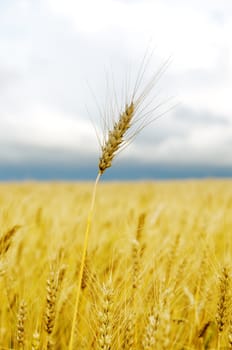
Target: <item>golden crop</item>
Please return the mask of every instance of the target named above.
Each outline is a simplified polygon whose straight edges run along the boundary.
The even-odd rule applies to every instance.
[[[82,282],[75,337],[75,349],[115,350],[120,349],[164,350],[180,349],[232,349],[231,267],[232,245],[232,181],[201,180],[196,181],[117,183],[102,183],[98,184],[95,206]],[[83,241],[92,192],[92,183],[24,183],[24,184],[0,184],[0,302],[0,349],[68,349]]]

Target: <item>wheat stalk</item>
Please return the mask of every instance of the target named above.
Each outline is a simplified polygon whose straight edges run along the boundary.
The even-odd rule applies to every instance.
[[[115,155],[121,150],[147,125],[165,113],[160,114],[156,118],[150,119],[154,112],[162,105],[160,104],[149,110],[145,108],[150,105],[151,101],[148,101],[146,107],[141,110],[141,107],[153,89],[156,81],[166,68],[169,61],[165,62],[161,69],[154,75],[139,94],[139,88],[144,77],[144,73],[148,62],[144,59],[139,72],[132,94],[121,113],[119,113],[118,121],[114,122],[113,128],[108,127],[108,132],[101,147],[101,154],[99,158],[98,169],[98,174],[94,184],[91,203],[84,237],[83,249],[77,285],[77,291],[74,309],[74,315],[72,323],[70,340],[69,343],[69,350],[73,350],[76,322],[78,316],[78,312],[81,290],[83,276],[88,245],[89,235],[93,215],[97,185],[100,178],[107,168],[110,168]],[[132,129],[131,133],[127,132]]]
[[[78,278],[77,290],[76,299],[74,307],[74,315],[72,323],[70,339],[69,344],[69,350],[73,350],[75,333],[77,317],[78,317],[78,310],[81,291],[82,282],[84,270],[88,244],[89,236],[93,213],[95,200],[97,183],[98,183],[100,177],[100,173],[99,173],[95,181],[92,195],[92,199],[87,221],[86,229],[84,239],[81,262],[80,267]]]

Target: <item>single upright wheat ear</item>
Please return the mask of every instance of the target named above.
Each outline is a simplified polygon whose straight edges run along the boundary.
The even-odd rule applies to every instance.
[[[119,120],[114,124],[113,131],[109,130],[108,137],[107,141],[105,143],[102,147],[102,155],[100,156],[99,163],[99,171],[101,175],[102,175],[107,168],[111,167],[113,158],[114,158],[115,154],[119,149],[119,148],[123,141],[123,138],[127,130],[130,128],[132,119],[134,115],[134,105],[133,101],[129,104],[131,105],[126,105],[125,111],[121,114]]]
[[[97,185],[100,178],[107,168],[111,167],[115,154],[125,146],[147,125],[159,117],[165,113],[163,112],[154,118],[152,113],[157,110],[163,104],[159,104],[150,108],[153,101],[148,99],[147,98],[154,87],[155,83],[166,67],[168,62],[166,62],[158,72],[154,75],[152,77],[146,85],[140,90],[140,86],[143,81],[144,75],[148,62],[145,57],[139,71],[132,93],[125,103],[124,107],[119,114],[118,120],[114,122],[112,128],[107,125],[107,134],[101,146],[101,154],[99,158],[99,163],[98,165],[99,171],[94,184],[91,204],[88,216],[84,240],[79,274],[78,279],[76,300],[74,310],[74,314],[69,345],[69,350],[73,350],[74,346],[74,341],[76,322],[78,314],[78,311],[81,289],[83,275],[88,244],[89,234],[93,214],[96,192]],[[144,107],[144,102],[147,99],[147,102]],[[134,129],[132,127],[136,125]]]

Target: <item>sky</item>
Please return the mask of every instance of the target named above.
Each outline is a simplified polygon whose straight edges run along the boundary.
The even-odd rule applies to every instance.
[[[55,179],[90,180],[96,177],[101,143],[104,135],[103,120],[109,120],[109,127],[120,113],[134,87],[144,60],[147,64],[138,89],[138,94],[169,59],[167,66],[141,105],[141,109],[147,111],[150,119],[159,118],[145,127],[127,148],[117,155],[112,167],[105,172],[104,179],[144,179],[161,178],[232,177],[232,40],[232,0],[155,0],[12,0],[0,0],[0,180]]]

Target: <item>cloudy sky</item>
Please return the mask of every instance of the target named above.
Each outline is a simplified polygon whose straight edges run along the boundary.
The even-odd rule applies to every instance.
[[[92,179],[96,175],[99,153],[99,146],[95,130],[101,136],[102,131],[101,124],[102,116],[120,109],[128,95],[133,89],[145,52],[148,63],[140,88],[159,70],[167,59],[171,58],[169,65],[150,93],[143,106],[151,110],[161,103],[161,107],[156,109],[151,118],[166,112],[162,117],[144,129],[125,151],[119,154],[112,169],[107,170],[106,178],[153,178],[217,176],[232,176],[232,43],[231,39],[232,25],[232,0],[97,0],[0,0],[0,179]]]

